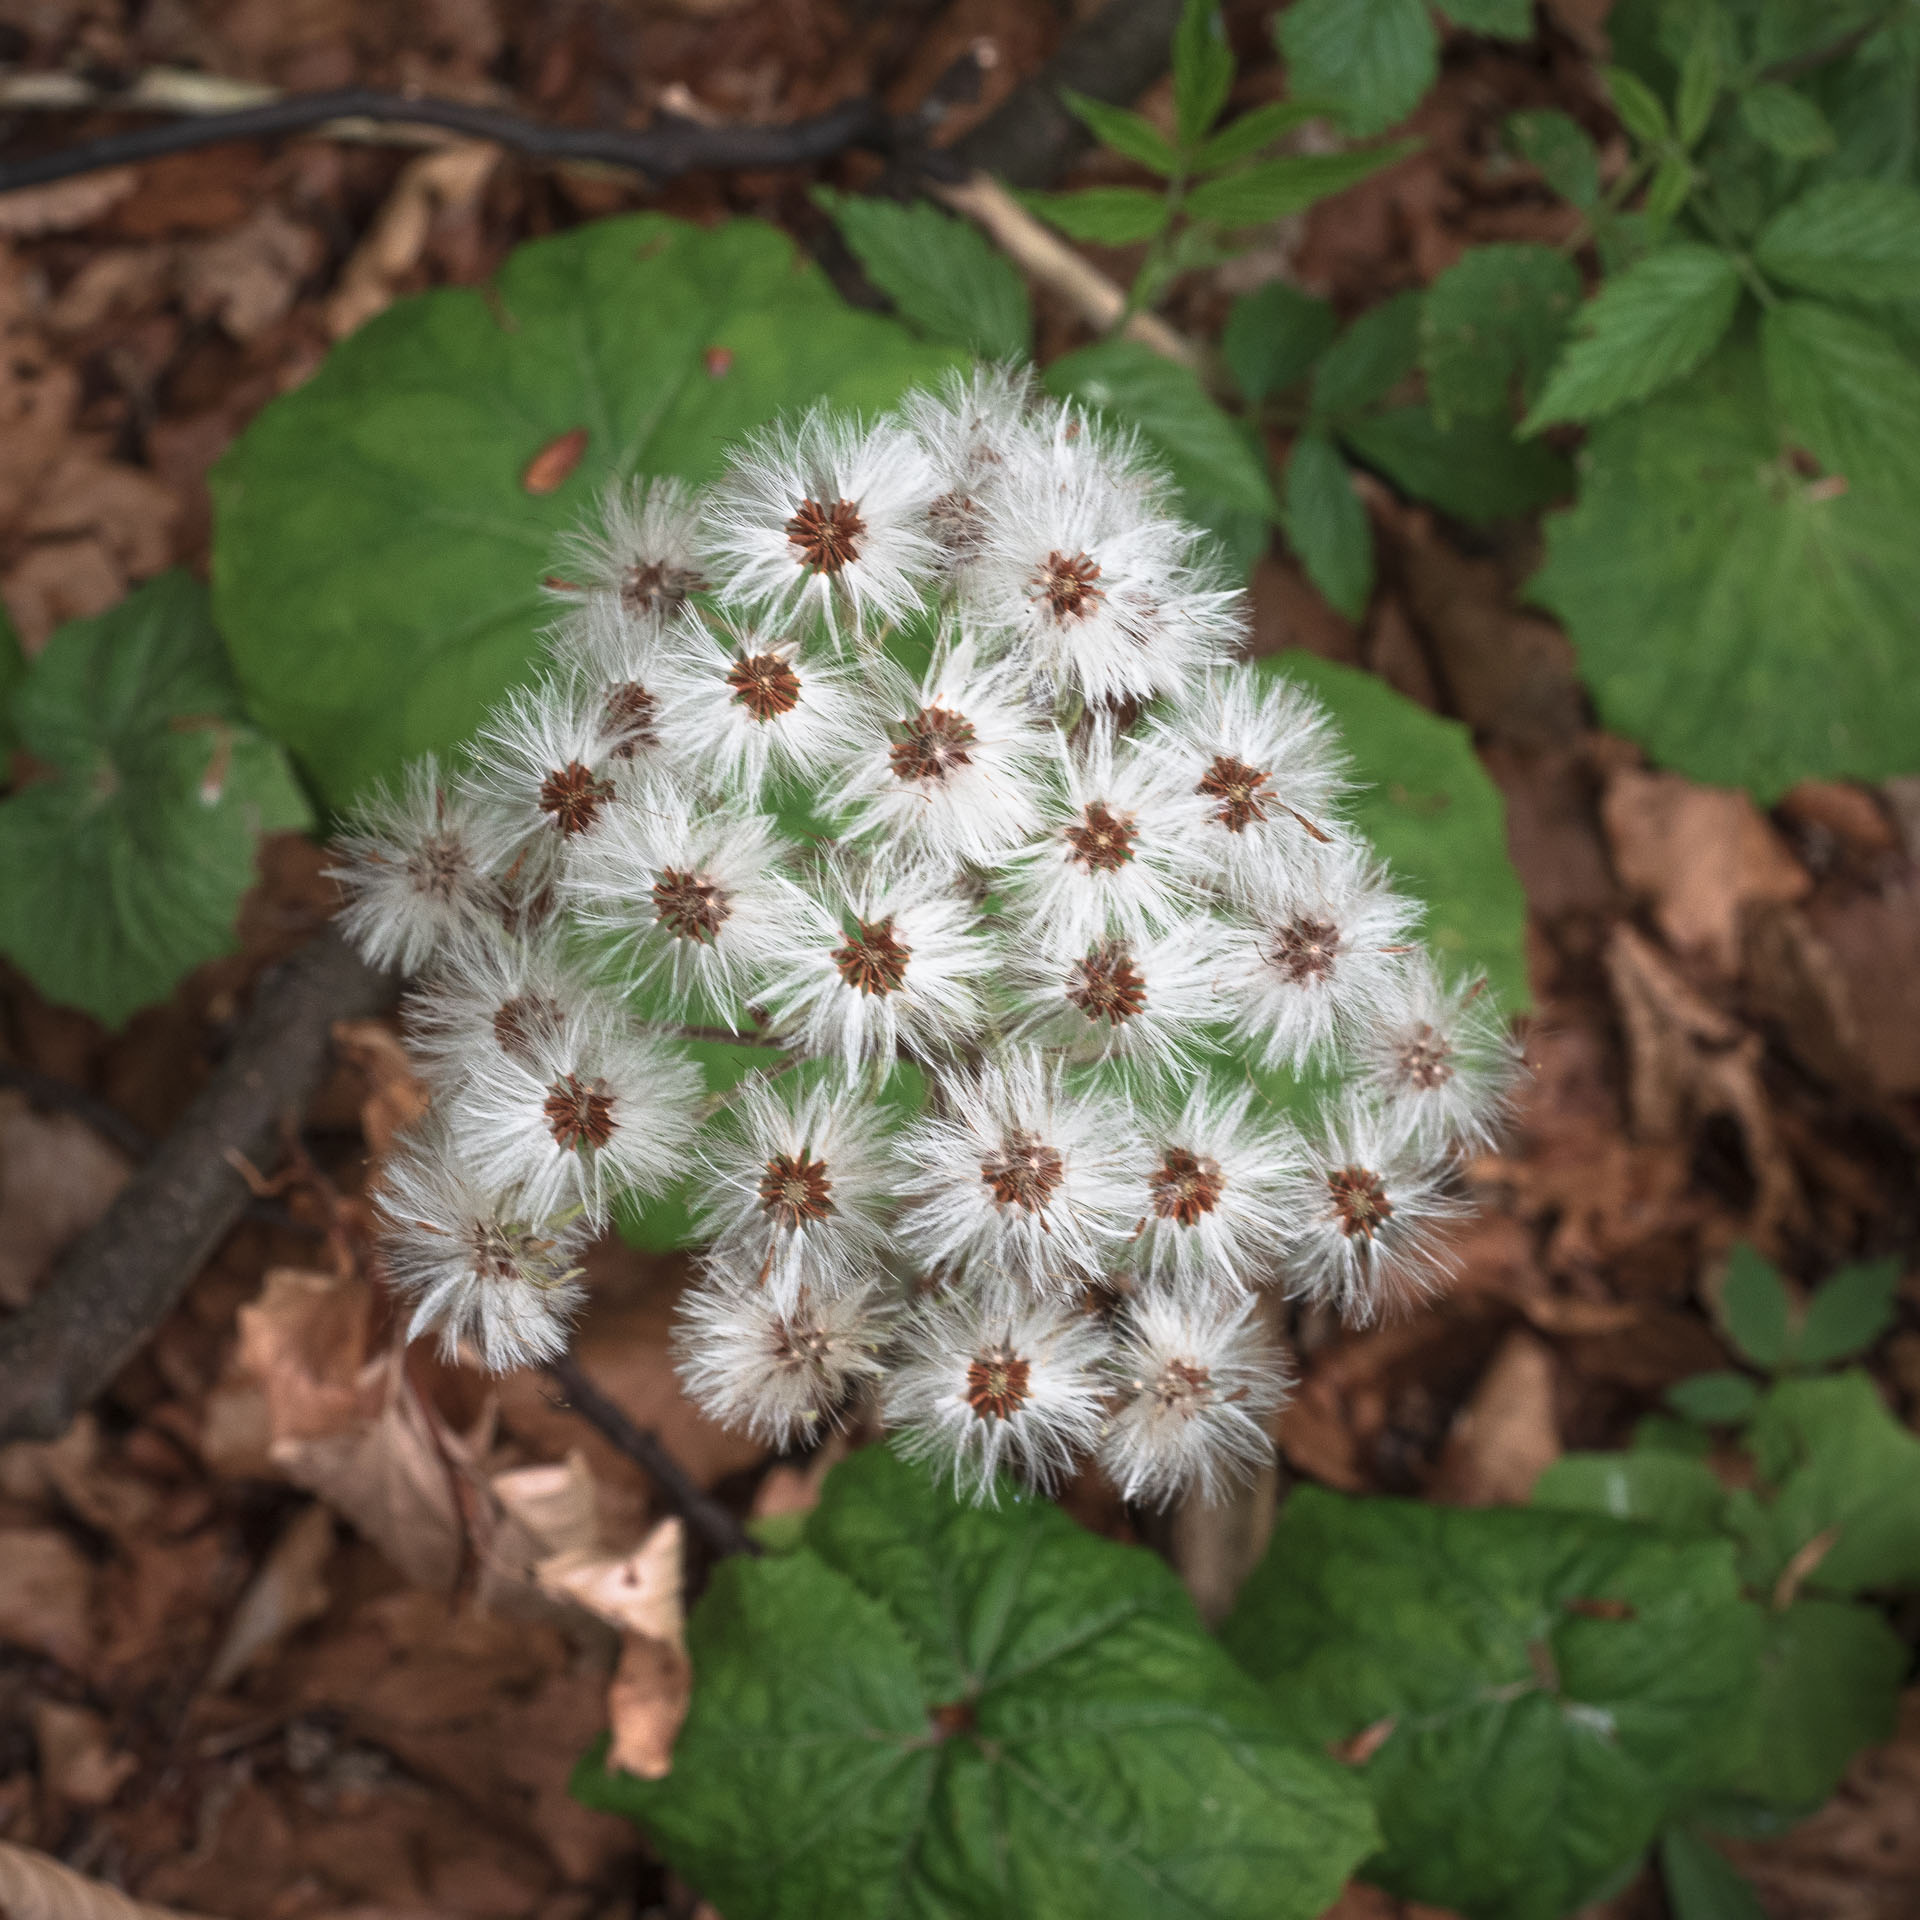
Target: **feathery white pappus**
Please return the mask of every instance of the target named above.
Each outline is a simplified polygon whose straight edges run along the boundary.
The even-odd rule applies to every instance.
[[[1178,923],[1200,909],[1212,849],[1200,796],[1185,790],[1131,740],[1116,740],[1110,728],[1098,725],[1078,747],[1062,756],[1060,789],[1046,802],[1043,833],[1002,862],[1007,895],[1016,923],[1024,920],[1027,939],[1037,951],[1064,957],[1078,956],[1105,938],[1137,943]]]
[[[463,1342],[470,1342],[490,1370],[501,1371],[543,1363],[564,1350],[571,1322],[584,1298],[576,1263],[587,1236],[581,1219],[547,1220],[468,1168],[443,1122],[430,1120],[406,1138],[383,1168],[373,1197],[385,1224],[382,1246],[388,1276],[397,1293],[414,1305],[409,1337],[436,1331],[450,1360]]]
[[[964,635],[944,641],[919,683],[887,672],[875,704],[876,727],[849,750],[833,806],[850,812],[850,834],[937,864],[990,863],[1035,833],[1041,824],[1040,795],[1057,752],[1057,737],[1037,725],[1006,671],[980,667],[973,637]]]
[[[1100,1442],[1099,1461],[1125,1499],[1161,1507],[1186,1491],[1211,1504],[1271,1460],[1274,1444],[1265,1424],[1286,1399],[1292,1379],[1282,1351],[1261,1326],[1257,1299],[1212,1296],[1142,1294],[1131,1300],[1115,1332],[1109,1365],[1119,1399]]]
[[[593,600],[556,622],[546,636],[556,682],[578,698],[582,711],[595,719],[605,753],[623,774],[662,763],[669,755],[660,710],[670,650],[659,625],[634,623],[612,600]]]
[[[899,618],[912,610],[940,565],[940,554],[927,530],[927,510],[938,490],[931,464],[919,441],[895,419],[868,426],[818,406],[795,422],[770,426],[741,446],[706,496],[700,529],[701,550],[721,603],[776,619],[810,599],[831,627]]]
[[[826,1079],[795,1089],[791,1077],[780,1082],[746,1081],[701,1149],[698,1166],[706,1181],[697,1208],[697,1226],[721,1258],[745,1273],[784,1311],[804,1290],[818,1296],[834,1295],[871,1274],[879,1255],[896,1182],[882,1131],[882,1115],[856,1092]]]
[[[683,786],[657,778],[625,790],[599,833],[578,851],[563,879],[563,898],[583,928],[604,936],[608,963],[634,992],[663,989],[672,1014],[695,1024],[719,1023],[740,1031],[742,1008],[777,959],[802,936],[806,918],[792,886],[783,876],[783,849],[774,820],[736,802],[699,805]]]
[[[478,1178],[500,1191],[517,1193],[527,1211],[541,1218],[578,1206],[599,1222],[614,1196],[624,1191],[648,1197],[664,1189],[682,1170],[695,1128],[695,1108],[704,1088],[700,1073],[678,1050],[595,1007],[570,1011],[557,1029],[529,1034],[524,1051],[502,1053],[491,1073],[465,1079],[445,1100],[448,1122]]]
[[[1117,1101],[1065,1089],[1060,1073],[1029,1053],[1015,1053],[1001,1063],[941,1077],[941,1106],[906,1132],[897,1150],[911,1173],[903,1188],[910,1205],[900,1224],[901,1238],[931,1270],[960,1271],[994,1285],[1003,1279],[1034,1289],[1066,1290],[1098,1275],[1133,1223],[1124,1213],[1135,1188],[1128,1174],[1139,1148],[1127,1112]]]
[[[423,985],[404,999],[402,1012],[408,1046],[429,1081],[440,1090],[454,1089],[470,1077],[489,1073],[503,1052],[530,1063],[537,1041],[560,1034],[569,1016],[597,999],[593,985],[568,963],[557,940],[544,932],[522,937],[497,927],[449,944]],[[615,1010],[601,1003],[602,1018],[617,1017]]]
[[[1137,1120],[1146,1148],[1131,1201],[1138,1221],[1129,1256],[1132,1266],[1149,1283],[1183,1288],[1246,1289],[1276,1277],[1290,1227],[1291,1207],[1298,1204],[1304,1161],[1298,1135],[1285,1121],[1255,1114],[1252,1088],[1223,1089],[1203,1081],[1194,1087],[1177,1113],[1142,1110]]]
[[[559,575],[547,581],[547,591],[565,602],[613,616],[593,644],[604,644],[619,627],[641,640],[658,633],[695,593],[706,588],[697,551],[699,500],[695,491],[679,478],[667,476],[609,481],[591,513],[562,539],[558,551]]]
[[[883,1392],[883,1418],[898,1434],[899,1449],[910,1458],[926,1459],[950,1475],[957,1490],[978,1500],[997,1501],[996,1476],[1004,1468],[1044,1491],[1058,1484],[1098,1438],[1103,1416],[1107,1338],[1099,1321],[1072,1305],[1009,1298],[1002,1288],[982,1298],[961,1296],[930,1300],[912,1315],[902,1331],[903,1356],[889,1373]]]
[[[705,1278],[681,1297],[674,1337],[678,1374],[690,1397],[710,1418],[777,1449],[818,1439],[822,1425],[834,1423],[855,1391],[884,1372],[880,1358],[894,1311],[871,1278],[827,1295],[805,1288],[784,1304],[728,1262],[709,1260]]]
[[[950,576],[971,564],[983,544],[987,497],[1022,463],[1043,457],[1063,412],[1060,403],[1046,398],[1030,367],[997,366],[949,373],[936,391],[912,391],[901,404],[902,417],[932,463],[935,491],[928,508],[928,528]]]
[[[849,1074],[867,1065],[885,1069],[904,1048],[923,1060],[945,1058],[978,1032],[984,1013],[982,987],[995,962],[994,950],[976,929],[974,909],[956,895],[937,870],[828,859],[804,889],[793,889],[800,929],[768,967],[765,994],[773,1030],[809,1055],[839,1060]]]
[[[1470,1151],[1492,1147],[1512,1114],[1522,1055],[1483,980],[1447,982],[1426,953],[1412,955],[1401,976],[1402,994],[1365,1033],[1358,1049],[1361,1079],[1383,1101],[1411,1116],[1418,1140],[1435,1151],[1454,1145]]]
[[[1299,1068],[1363,1037],[1399,1002],[1419,909],[1396,892],[1364,844],[1343,840],[1302,851],[1296,859],[1266,867],[1246,888],[1245,905],[1252,927],[1231,942],[1233,991],[1239,1005],[1235,1023],[1267,1068]]]
[[[659,729],[671,743],[680,779],[689,789],[756,803],[769,782],[817,776],[824,766],[840,762],[855,741],[875,728],[870,702],[852,675],[804,646],[797,630],[731,627],[718,638],[691,615],[673,626],[663,644],[671,659],[663,672]]]
[[[380,786],[351,811],[333,846],[339,863],[327,870],[344,895],[339,917],[343,933],[370,966],[417,974],[449,943],[498,927],[503,899],[491,873],[487,843],[472,799],[448,782],[433,754],[412,761],[396,786]]]
[[[1447,1183],[1450,1162],[1422,1143],[1414,1117],[1349,1088],[1304,1140],[1298,1195],[1291,1205],[1285,1282],[1290,1293],[1332,1305],[1349,1325],[1366,1325],[1393,1307],[1429,1291],[1447,1274],[1446,1229],[1466,1211]]]

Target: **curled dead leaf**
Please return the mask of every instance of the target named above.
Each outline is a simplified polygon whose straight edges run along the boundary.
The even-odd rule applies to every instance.
[[[278,1647],[289,1635],[327,1610],[331,1595],[323,1573],[336,1543],[331,1513],[318,1503],[305,1508],[286,1525],[240,1600],[207,1675],[206,1686],[211,1693],[225,1690],[263,1655]]]
[[[589,438],[587,428],[577,427],[556,437],[544,445],[527,464],[521,476],[521,487],[529,495],[542,496],[555,492],[578,466],[585,453]]]

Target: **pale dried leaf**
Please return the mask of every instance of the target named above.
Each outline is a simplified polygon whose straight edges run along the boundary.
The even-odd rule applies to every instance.
[[[650,1779],[664,1778],[671,1769],[672,1749],[690,1702],[692,1675],[688,1657],[678,1645],[633,1632],[624,1636],[619,1667],[607,1693],[611,1738],[605,1762],[610,1768]]]
[[[1469,1402],[1455,1418],[1430,1494],[1436,1499],[1472,1506],[1522,1503],[1530,1496],[1535,1480],[1562,1451],[1555,1404],[1555,1359],[1552,1349],[1528,1331],[1515,1331],[1507,1336],[1482,1375]]]
[[[365,1282],[318,1270],[275,1268],[265,1274],[258,1299],[238,1311],[238,1366],[258,1382],[265,1396],[272,1444],[276,1446],[348,1433],[362,1423],[361,1380],[366,1367],[372,1296]]]
[[[506,1514],[521,1524],[537,1543],[545,1556],[597,1554],[601,1545],[597,1495],[594,1480],[583,1450],[572,1449],[564,1461],[512,1469],[493,1475],[489,1486]]]
[[[0,1306],[13,1309],[23,1306],[60,1251],[104,1212],[129,1175],[129,1162],[74,1115],[37,1113],[22,1093],[0,1090],[0,1217],[7,1225],[0,1237]]]
[[[324,242],[312,228],[296,223],[271,202],[263,204],[241,226],[181,250],[179,285],[183,304],[194,317],[216,319],[231,337],[244,343],[264,333],[291,309],[301,281],[318,269],[325,256]]]
[[[9,1920],[195,1920],[177,1910],[149,1905],[76,1872],[44,1854],[0,1840],[0,1912]]]
[[[364,1086],[360,1114],[362,1131],[371,1154],[383,1159],[391,1153],[397,1134],[412,1126],[426,1113],[432,1096],[416,1072],[397,1032],[388,1024],[372,1019],[336,1022],[332,1030],[333,1047],[340,1057],[361,1076]]]
[[[83,1668],[89,1649],[93,1586],[93,1568],[65,1533],[51,1528],[0,1528],[0,1640],[39,1651],[71,1670]]]
[[[33,1704],[33,1723],[41,1782],[49,1792],[71,1805],[94,1807],[106,1806],[140,1765],[135,1755],[112,1748],[107,1723],[101,1715],[80,1707],[41,1698]]]
[[[622,1630],[681,1646],[684,1639],[684,1527],[676,1516],[658,1523],[628,1555],[611,1557],[569,1552],[542,1562],[537,1571],[540,1586],[550,1594],[570,1600]]]
[[[115,1536],[139,1531],[151,1518],[159,1501],[151,1485],[135,1476],[113,1471],[102,1462],[99,1429],[92,1413],[81,1413],[57,1441],[41,1443],[21,1442],[0,1449],[0,1493],[26,1504],[63,1504],[92,1526]]]
[[[0,194],[0,236],[25,238],[72,231],[91,224],[135,191],[139,176],[132,167],[118,167]]]
[[[262,1655],[274,1649],[300,1627],[324,1614],[331,1600],[324,1573],[335,1544],[333,1516],[324,1505],[307,1506],[287,1524],[239,1602],[205,1680],[208,1691],[219,1692],[232,1685]]]

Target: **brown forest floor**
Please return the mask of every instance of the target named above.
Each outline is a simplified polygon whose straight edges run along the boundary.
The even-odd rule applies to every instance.
[[[525,1568],[559,1540],[626,1549],[648,1521],[648,1482],[527,1374],[487,1388],[416,1353],[400,1374],[365,1258],[363,1170],[414,1099],[386,1027],[348,1032],[279,1201],[234,1234],[145,1353],[59,1444],[0,1449],[0,1834],[155,1900],[240,1920],[430,1915],[577,1918],[696,1911],[623,1825],[567,1801],[566,1770],[607,1718],[608,1647],[561,1631]],[[1646,768],[1636,748],[1591,729],[1558,631],[1517,604],[1538,534],[1475,539],[1374,489],[1383,582],[1363,625],[1333,616],[1277,552],[1254,575],[1258,639],[1355,661],[1474,727],[1508,803],[1511,847],[1531,904],[1533,1084],[1510,1151],[1473,1169],[1482,1205],[1448,1299],[1369,1333],[1299,1325],[1303,1383],[1279,1430],[1287,1470],[1337,1487],[1478,1502],[1518,1499],[1559,1449],[1617,1444],[1672,1380],[1726,1362],[1698,1285],[1743,1234],[1809,1279],[1845,1257],[1912,1247],[1920,1221],[1920,791],[1803,787],[1775,812]],[[29,645],[170,563],[206,564],[209,466],[261,404],[309,375],[336,338],[401,293],[485,276],[518,240],[639,203],[706,220],[748,212],[817,236],[801,175],[691,179],[661,197],[518,164],[302,140],[216,150],[0,201],[0,591]],[[1068,16],[1032,0],[418,0],[0,0],[0,61],[118,75],[169,62],[306,89],[362,82],[507,102],[548,118],[615,122],[662,102],[734,118],[788,118],[872,85],[907,104],[971,41],[996,48],[985,107],[1046,56]],[[1423,152],[1182,291],[1173,317],[1205,333],[1236,291],[1283,271],[1350,311],[1437,274],[1474,240],[1561,237],[1565,215],[1500,164],[1495,128],[1514,107],[1558,104],[1607,136],[1591,55],[1600,4],[1549,5],[1544,45],[1518,52],[1458,41],[1418,122]],[[88,1092],[148,1137],[163,1133],[216,1061],[253,977],[320,926],[330,904],[317,850],[291,838],[268,846],[235,954],[114,1035],[0,972],[0,1058]],[[1828,1810],[1746,1862],[1780,1920],[1889,1920],[1920,1911],[1920,1712],[1899,1741],[1862,1761]],[[709,1427],[676,1397],[664,1345],[681,1266],[603,1248],[579,1349],[588,1370],[742,1511],[804,1503],[808,1477]],[[0,1091],[0,1307],[24,1299],[56,1250],[104,1206],[129,1164],[95,1122]],[[1920,1289],[1875,1363],[1902,1414],[1920,1414]],[[1232,6],[1245,105],[1279,91],[1261,6]],[[1089,1525],[1129,1532],[1109,1491],[1082,1484],[1072,1502]],[[1040,300],[1044,352],[1078,344],[1078,322]],[[1608,1911],[1655,1920],[1661,1896],[1642,1884]],[[1407,1911],[1356,1889],[1343,1920]],[[1169,1543],[1201,1586],[1212,1544]],[[0,135],[52,137],[41,122],[0,114]]]

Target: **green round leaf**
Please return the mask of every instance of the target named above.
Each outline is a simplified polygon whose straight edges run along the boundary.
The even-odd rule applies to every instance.
[[[394,306],[340,346],[313,380],[267,407],[215,471],[214,606],[252,712],[300,757],[329,801],[337,804],[418,752],[459,742],[531,661],[557,534],[581,517],[610,477],[646,471],[709,478],[727,444],[778,414],[819,400],[875,409],[955,363],[953,355],[916,344],[897,323],[851,310],[774,229],[744,220],[705,231],[649,214],[604,222],[520,248],[488,289],[444,289]],[[558,478],[575,436],[585,433],[577,464]]]

